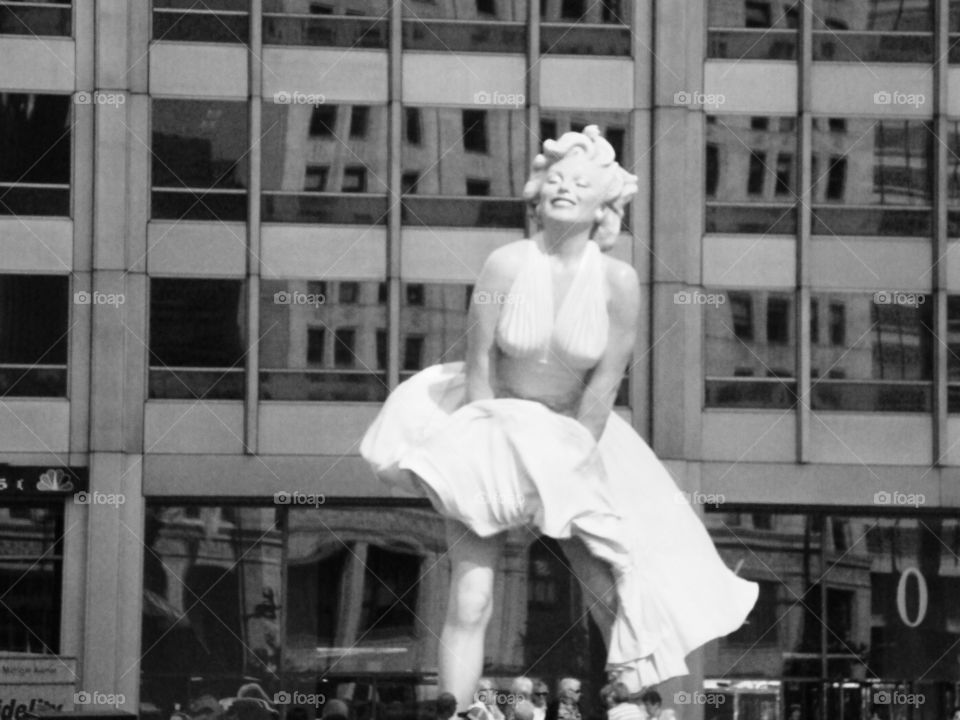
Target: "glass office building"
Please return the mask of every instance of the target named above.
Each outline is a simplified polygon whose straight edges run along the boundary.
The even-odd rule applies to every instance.
[[[443,522],[423,501],[391,495],[358,457],[359,440],[391,388],[424,366],[463,359],[471,287],[487,253],[531,230],[521,190],[541,140],[596,123],[641,184],[613,254],[635,265],[643,287],[640,341],[614,408],[646,438],[702,515],[724,560],[762,588],[748,624],[690,656],[691,674],[659,688],[681,720],[941,720],[960,699],[960,12],[954,0],[87,0],[0,2],[0,655],[78,661],[74,689],[93,698],[122,695],[121,707],[164,720],[178,707],[194,716],[217,714],[208,701],[233,697],[243,683],[259,683],[286,720],[315,720],[332,697],[348,702],[352,720],[426,718],[436,694],[437,654],[449,571]],[[588,610],[598,600],[580,585],[558,543],[519,529],[508,534],[498,569],[495,612],[486,639],[485,672],[507,689],[512,676],[583,677],[586,717],[598,717],[605,649]]]

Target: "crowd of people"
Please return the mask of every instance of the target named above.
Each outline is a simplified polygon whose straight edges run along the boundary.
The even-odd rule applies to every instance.
[[[451,693],[442,693],[437,699],[437,720],[456,720],[461,717],[467,720],[582,720],[581,699],[582,688],[579,678],[567,677],[559,681],[555,698],[551,698],[548,685],[541,680],[520,676],[513,680],[507,693],[502,692],[491,678],[481,678],[475,696],[475,702],[466,711],[457,713],[457,700]],[[600,689],[600,698],[606,710],[607,720],[675,720],[673,711],[662,706],[662,698],[656,690],[647,690],[636,703],[627,687],[623,682],[612,682]]]

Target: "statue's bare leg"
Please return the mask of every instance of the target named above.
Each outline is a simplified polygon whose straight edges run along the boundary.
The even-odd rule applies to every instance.
[[[493,611],[493,592],[496,566],[501,554],[504,534],[486,538],[480,537],[459,522],[447,520],[448,553],[451,561],[451,586],[445,622],[441,635],[439,653],[439,689],[454,694],[460,709],[464,710],[472,703],[483,668],[485,631]]]
[[[617,601],[614,576],[608,564],[591,553],[579,536],[559,541],[559,543],[575,576],[580,583],[584,601],[601,632],[606,646],[609,647],[612,627],[617,614]]]

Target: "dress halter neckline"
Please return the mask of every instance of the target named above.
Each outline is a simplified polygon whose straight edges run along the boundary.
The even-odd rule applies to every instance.
[[[528,240],[527,251],[509,292],[506,304],[502,310],[497,325],[498,344],[507,355],[519,358],[532,358],[544,362],[554,359],[577,370],[594,366],[605,350],[608,338],[609,322],[603,272],[603,258],[596,243],[591,241],[585,246],[568,289],[555,312],[553,272],[549,254],[534,240]]]

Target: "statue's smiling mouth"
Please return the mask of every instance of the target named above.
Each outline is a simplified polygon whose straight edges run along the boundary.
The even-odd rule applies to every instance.
[[[571,206],[575,205],[575,203],[572,199],[564,197],[560,197],[552,200],[550,205],[556,206],[559,204],[565,204]]]

